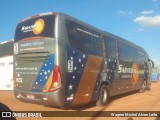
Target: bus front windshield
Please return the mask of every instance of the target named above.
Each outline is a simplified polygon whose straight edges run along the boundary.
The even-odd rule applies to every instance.
[[[41,16],[33,18],[26,20],[23,21],[18,24],[16,30],[14,41],[17,42],[24,39],[28,38],[37,37],[49,37],[53,38],[54,36],[54,27],[55,19],[55,15],[44,15],[46,16]]]

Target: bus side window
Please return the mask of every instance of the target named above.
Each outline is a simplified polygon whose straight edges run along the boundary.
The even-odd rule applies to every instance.
[[[66,20],[66,24],[68,36],[69,42],[71,45],[73,47],[79,51],[84,53],[93,55],[102,56],[102,49],[100,40],[98,36],[99,33],[96,32],[75,22],[68,20]]]
[[[92,50],[93,48],[93,54],[98,56],[102,56],[102,46],[101,42],[99,38],[95,38],[95,36],[92,41],[93,45]]]
[[[116,40],[113,39],[109,37],[105,37],[104,41],[105,40],[106,51],[107,57],[108,58],[113,59],[117,59],[117,47]]]
[[[80,49],[81,48],[81,44],[78,44],[80,43],[78,38],[77,40],[77,38],[76,27],[74,23],[68,20],[66,20],[66,25],[67,31],[69,42],[71,45],[72,46],[77,49]]]

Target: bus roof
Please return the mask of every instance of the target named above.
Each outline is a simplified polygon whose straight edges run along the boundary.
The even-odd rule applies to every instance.
[[[47,13],[42,13],[30,16],[30,17],[25,18],[21,20],[20,19],[20,23],[27,20],[38,17],[48,15],[56,15],[58,13],[56,12],[45,12]]]
[[[88,27],[94,30],[107,36],[109,36],[117,40],[118,41],[124,42],[132,46],[138,48],[136,49],[140,49],[144,51],[145,52],[146,52],[143,48],[139,46],[134,43],[123,38],[115,35],[111,33],[104,31],[101,30],[91,25],[86,23],[71,16],[61,13],[58,13],[64,16],[66,18],[76,22],[80,24]]]
[[[21,20],[20,22],[26,21],[26,20],[42,16],[49,15],[53,15],[62,16],[66,18],[64,19],[68,19],[78,23],[85,26],[89,27],[89,28],[94,30],[98,32],[107,36],[109,36],[117,40],[118,41],[124,42],[132,46],[138,48],[136,49],[140,49],[147,53],[143,48],[139,46],[132,42],[120,37],[113,34],[99,29],[91,25],[86,23],[71,16],[63,13],[57,12],[45,12],[47,13],[42,13],[31,16],[27,18]]]

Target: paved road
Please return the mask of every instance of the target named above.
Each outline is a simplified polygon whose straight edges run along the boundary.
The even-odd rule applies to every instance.
[[[79,111],[77,112],[84,111],[96,111],[97,115],[101,114],[101,111],[160,111],[160,82],[156,83],[153,83],[150,91],[145,91],[147,92],[141,93],[135,92],[118,96],[115,97],[111,99],[110,103],[106,106],[105,107],[101,107],[95,106],[94,104],[84,105],[86,106],[75,107],[71,109],[67,110],[68,111]],[[56,108],[46,107],[42,105],[30,103],[27,103],[21,102],[14,98],[13,91],[0,91],[0,102],[1,102],[7,105],[11,110],[16,111],[64,111],[64,110]],[[37,120],[43,120],[43,119],[47,120],[48,119],[50,120],[55,119],[53,120],[66,119],[70,120],[72,119],[77,120],[81,119],[94,120],[100,119],[109,120],[133,120],[160,120],[160,118],[154,117],[118,117],[120,118],[114,117],[107,118],[105,117],[97,117],[93,116],[95,117],[58,117],[54,118],[50,117],[51,118],[40,118]],[[20,117],[16,118],[19,120],[23,119],[24,120],[31,120],[31,118],[18,118]],[[37,119],[35,117],[35,119],[33,118],[35,120]]]

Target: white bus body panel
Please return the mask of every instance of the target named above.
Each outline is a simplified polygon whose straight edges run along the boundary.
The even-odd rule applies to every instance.
[[[4,57],[0,58],[0,90],[13,90],[13,81],[12,83],[13,77],[13,56],[6,56],[8,57]]]

